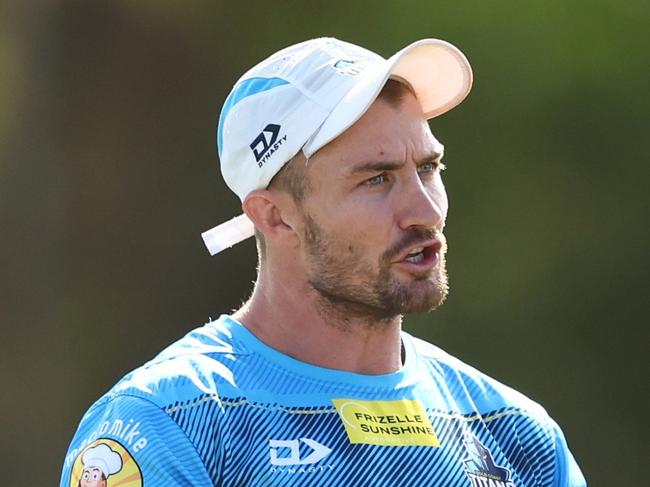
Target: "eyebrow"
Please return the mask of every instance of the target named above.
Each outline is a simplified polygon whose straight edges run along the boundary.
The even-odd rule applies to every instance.
[[[405,162],[403,161],[398,162],[392,161],[373,161],[353,167],[350,173],[353,174],[389,171],[398,169],[404,166]],[[420,160],[415,162],[417,166],[427,163],[432,162],[439,162],[443,156],[443,152],[433,151]]]

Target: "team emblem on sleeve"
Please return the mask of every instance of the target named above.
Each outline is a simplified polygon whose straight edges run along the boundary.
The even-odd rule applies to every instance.
[[[143,487],[142,474],[140,468],[126,448],[116,441],[108,438],[100,438],[91,444],[78,455],[73,465],[70,480],[70,487],[113,487],[117,486],[124,487]]]

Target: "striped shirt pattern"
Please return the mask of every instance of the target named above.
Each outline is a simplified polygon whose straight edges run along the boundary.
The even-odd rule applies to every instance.
[[[74,486],[73,466],[85,449],[106,438],[120,442],[140,468],[143,483],[131,485],[164,486],[416,486],[467,487],[581,487],[587,485],[558,426],[539,405],[514,390],[490,378],[434,346],[402,332],[405,362],[401,370],[391,374],[370,376],[323,368],[297,361],[265,345],[234,319],[225,315],[197,329],[162,352],[158,357],[129,374],[87,411],[72,442],[64,463],[61,486]],[[424,413],[421,424],[430,424],[438,446],[399,443],[403,431],[410,431],[414,415],[362,413],[355,413],[370,437],[379,438],[380,443],[352,441],[344,423],[358,431],[360,423],[352,424],[333,402],[339,398],[371,411],[375,404],[399,405],[417,403]]]

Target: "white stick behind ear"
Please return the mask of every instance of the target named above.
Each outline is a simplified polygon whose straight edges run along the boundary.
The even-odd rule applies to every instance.
[[[254,224],[244,213],[227,221],[211,229],[206,231],[201,234],[205,244],[212,256],[250,237],[254,236]]]

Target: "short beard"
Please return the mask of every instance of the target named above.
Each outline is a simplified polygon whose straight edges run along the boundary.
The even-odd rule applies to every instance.
[[[328,240],[325,233],[309,215],[305,214],[305,239],[309,256],[311,260],[311,275],[308,282],[320,295],[320,312],[327,320],[341,323],[343,327],[348,327],[353,319],[360,319],[370,324],[380,325],[389,322],[406,313],[428,312],[440,306],[444,301],[448,293],[448,280],[445,265],[446,244],[442,234],[429,229],[415,227],[406,231],[404,237],[384,253],[379,262],[379,272],[373,270],[371,263],[363,260],[364,255],[352,246]],[[403,283],[391,275],[391,261],[409,247],[436,237],[443,244],[440,251],[438,264],[433,276],[428,272],[415,278],[412,283]]]

